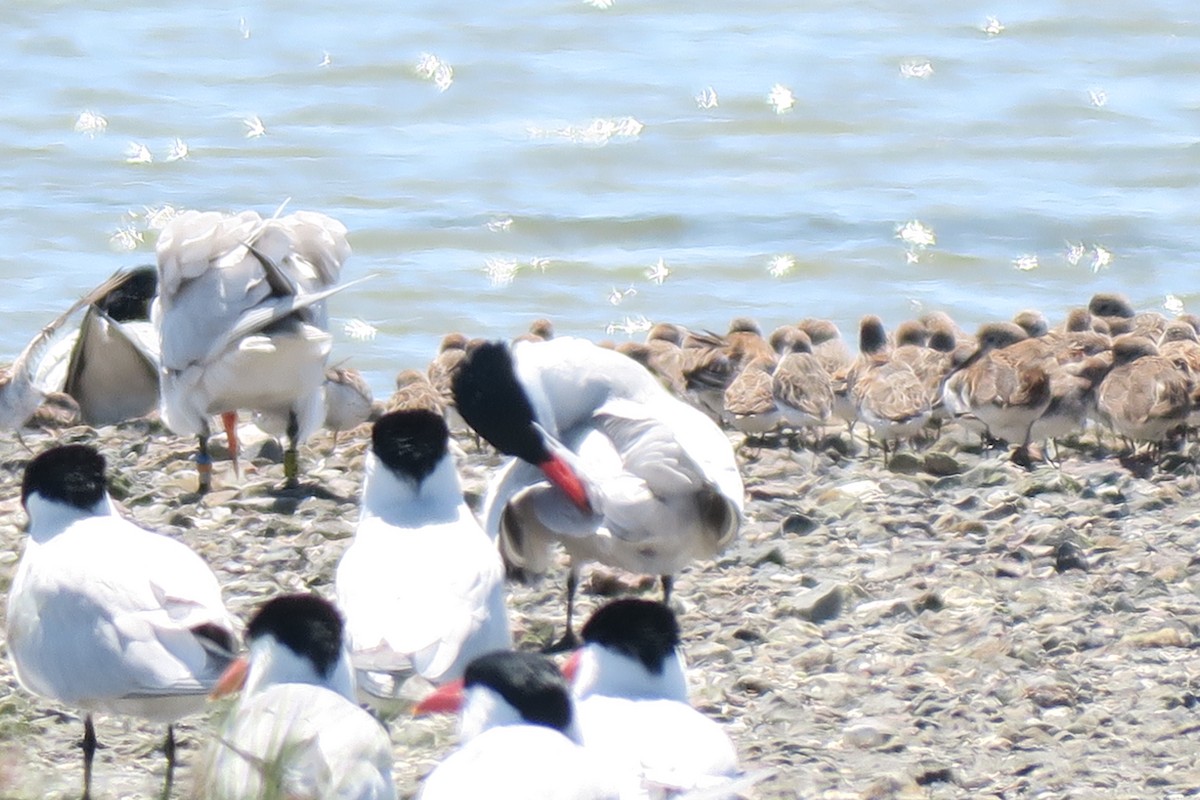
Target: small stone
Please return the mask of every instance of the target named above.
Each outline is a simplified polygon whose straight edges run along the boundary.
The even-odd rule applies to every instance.
[[[259,443],[255,448],[247,449],[246,454],[247,458],[253,461],[257,461],[262,460],[277,464],[282,462],[284,458],[284,451],[283,447],[279,441],[273,438],[267,438]]]
[[[860,616],[873,622],[878,620],[900,615],[915,616],[915,612],[912,598],[894,598],[867,602],[857,605],[854,611],[856,616]]]
[[[868,749],[881,747],[887,744],[896,736],[896,732],[884,723],[873,720],[866,720],[847,727],[843,734],[843,740],[849,746],[861,749]]]
[[[764,695],[772,691],[773,687],[769,682],[757,677],[749,675],[742,675],[735,682],[735,686],[740,689],[754,695]]]
[[[1078,547],[1069,541],[1064,540],[1054,550],[1056,571],[1062,573],[1072,569],[1087,571],[1088,567],[1087,563]]]
[[[1000,578],[1023,578],[1029,574],[1029,564],[1009,558],[997,562],[995,569],[996,576]]]
[[[707,641],[688,646],[688,661],[697,664],[718,663],[727,663],[733,659],[733,653],[729,647],[714,641]]]
[[[759,567],[765,564],[774,564],[780,566],[786,566],[786,561],[783,552],[777,547],[771,547],[752,557],[751,562],[752,566]]]
[[[1130,634],[1122,638],[1122,642],[1133,647],[1142,648],[1165,647],[1184,647],[1189,646],[1191,637],[1176,628],[1165,627],[1155,631]]]
[[[980,516],[987,520],[997,520],[1016,515],[1019,510],[1018,506],[1012,502],[1001,502],[989,509]]]
[[[734,639],[751,643],[757,643],[766,641],[766,636],[751,628],[747,628],[743,627],[736,630],[732,633]]]
[[[890,459],[888,465],[888,469],[894,473],[907,474],[913,474],[919,471],[922,467],[922,461],[914,454],[908,452],[894,453]]]
[[[819,524],[814,518],[804,513],[797,512],[789,515],[784,519],[780,526],[781,531],[786,534],[795,535],[805,535],[815,530]]]
[[[913,776],[913,780],[920,786],[927,786],[934,783],[955,783],[954,779],[953,770],[951,766],[935,762],[920,765],[919,771]]]
[[[871,582],[892,582],[904,577],[911,573],[913,569],[912,561],[902,558],[898,558],[887,564],[867,571],[863,576],[864,580]]]
[[[840,615],[844,604],[844,588],[839,584],[828,581],[795,597],[789,602],[782,604],[780,610],[785,613],[805,619],[817,624],[833,619]]]
[[[924,461],[924,470],[929,474],[941,477],[946,477],[961,474],[965,469],[964,465],[948,453],[934,451],[926,454]]]
[[[1010,478],[1009,468],[1004,464],[994,461],[986,461],[961,474],[961,478],[964,485],[974,487],[985,487],[1002,485],[1008,482]]]

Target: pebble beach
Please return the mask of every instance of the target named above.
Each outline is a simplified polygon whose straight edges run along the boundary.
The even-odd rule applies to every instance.
[[[678,577],[673,602],[683,627],[694,705],[724,724],[738,747],[743,767],[760,779],[744,796],[757,798],[1187,797],[1200,792],[1193,650],[1200,618],[1196,554],[1200,546],[1200,481],[1190,452],[1169,454],[1157,470],[1129,470],[1094,430],[1062,446],[1060,461],[1027,471],[964,436],[945,435],[925,449],[901,450],[885,469],[879,451],[830,427],[818,449],[795,450],[784,439],[748,447],[732,432],[747,487],[746,521],[739,537],[715,562],[695,564]],[[219,459],[212,493],[197,497],[190,444],[148,418],[105,428],[36,432],[0,443],[0,587],[6,595],[23,543],[19,482],[30,456],[55,442],[93,443],[108,459],[113,494],[133,521],[186,542],[213,565],[231,611],[243,620],[260,602],[278,593],[310,590],[331,596],[334,569],[354,530],[368,426],[333,439],[323,432],[301,449],[303,483],[284,491],[279,453],[269,441],[239,478]],[[0,664],[0,798],[76,797],[81,785],[80,718],[19,689],[6,654]],[[97,797],[158,797],[165,763],[159,749],[165,729],[135,720],[99,716],[94,790]],[[388,721],[401,796],[415,796],[422,778],[455,745],[454,719],[401,715]],[[562,632],[564,568],[531,585],[510,584],[509,600],[517,647],[535,650]],[[660,596],[655,580],[591,566],[583,575],[577,621],[614,595]],[[180,752],[174,797],[196,796],[190,774],[226,705],[216,702],[209,713],[177,725]],[[459,466],[468,498],[476,506],[500,457],[460,435]]]

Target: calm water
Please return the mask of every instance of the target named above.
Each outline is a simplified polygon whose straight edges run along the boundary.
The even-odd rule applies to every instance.
[[[536,316],[551,316],[559,330],[601,339],[613,323],[668,320],[721,330],[734,314],[754,314],[766,328],[807,315],[829,316],[850,334],[868,311],[893,324],[918,310],[943,308],[968,326],[1033,305],[1056,317],[1097,290],[1122,290],[1141,308],[1161,308],[1172,294],[1190,311],[1200,311],[1200,9],[1195,0],[973,3],[856,1],[714,3],[619,0],[606,9],[571,0],[477,4],[354,2],[299,0],[240,3],[8,0],[0,8],[0,72],[4,85],[0,135],[0,352],[10,356],[56,311],[117,267],[152,261],[154,236],[147,210],[177,208],[273,210],[282,200],[337,216],[349,227],[355,252],[344,274],[380,276],[335,298],[336,358],[350,358],[382,393],[397,369],[424,364],[448,329],[493,336],[517,334]],[[378,329],[371,340],[356,340],[343,329],[354,318]],[[151,163],[128,163],[134,144],[147,147]],[[86,111],[104,118],[104,129],[86,132]],[[176,137],[187,147],[187,158],[168,160]],[[660,259],[668,274],[660,284],[649,277]],[[255,116],[266,132],[248,137]]]

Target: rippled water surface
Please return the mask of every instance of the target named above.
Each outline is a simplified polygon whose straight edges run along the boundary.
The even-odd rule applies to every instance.
[[[338,216],[349,228],[354,252],[345,276],[379,275],[335,299],[336,358],[350,358],[382,393],[397,369],[423,365],[446,330],[498,336],[518,333],[536,316],[552,317],[560,331],[621,339],[649,321],[668,320],[722,331],[733,314],[754,314],[766,328],[809,315],[831,316],[850,334],[862,313],[879,313],[890,325],[921,309],[945,309],[967,326],[1033,306],[1054,317],[1101,289],[1123,291],[1141,308],[1200,308],[1200,8],[1193,0],[969,3],[831,1],[726,3],[550,0],[455,4],[269,0],[246,4],[11,0],[0,6],[0,76],[4,83],[0,133],[0,344],[9,357],[58,310],[115,268],[153,260],[154,220],[166,208],[256,209],[269,214],[282,201]],[[346,328],[355,319],[378,329],[373,339],[354,338]]]

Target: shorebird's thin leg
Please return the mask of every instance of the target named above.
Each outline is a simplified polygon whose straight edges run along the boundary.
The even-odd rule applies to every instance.
[[[84,788],[82,800],[90,800],[90,794],[93,760],[97,745],[93,722],[91,714],[86,714],[85,719],[85,730],[81,745],[84,755]]]
[[[198,436],[198,447],[196,458],[198,477],[198,493],[204,495],[210,490],[212,478],[212,459],[208,452],[208,433],[203,433]]]
[[[294,411],[289,410],[286,436],[287,434],[288,446],[284,455],[284,463],[285,485],[288,489],[298,486],[298,445],[297,441],[299,432],[298,420]]]
[[[166,738],[164,742],[163,749],[167,759],[167,765],[166,772],[162,794],[162,800],[169,800],[173,784],[173,774],[175,766],[176,747],[176,743],[174,735],[173,725],[168,724]]]
[[[660,576],[663,593],[663,603],[669,605],[674,583],[673,576],[665,574]]]

